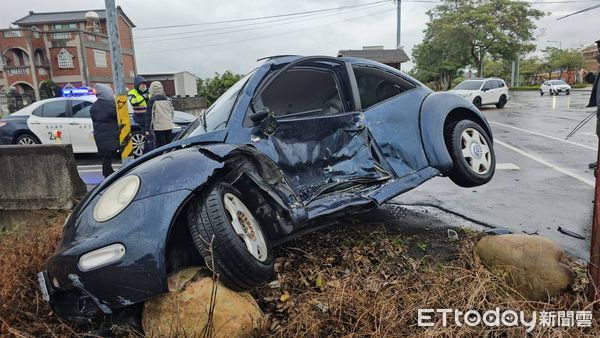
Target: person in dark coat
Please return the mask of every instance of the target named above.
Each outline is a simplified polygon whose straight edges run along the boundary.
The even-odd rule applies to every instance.
[[[106,85],[99,84],[95,85],[97,101],[93,103],[90,109],[91,118],[93,123],[93,127],[94,137],[98,152],[102,157],[102,173],[105,178],[112,174],[114,171],[112,167],[112,159],[115,153],[119,148],[119,135],[115,97],[112,89]]]

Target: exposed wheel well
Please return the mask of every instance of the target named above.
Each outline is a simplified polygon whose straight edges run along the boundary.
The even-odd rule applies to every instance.
[[[26,130],[19,130],[21,131],[17,131],[14,136],[12,142],[14,144],[16,144],[18,138],[21,136],[26,134],[32,136],[37,142],[41,143],[41,142],[37,136],[31,132]]]
[[[217,174],[208,182],[197,189],[182,205],[179,209],[173,223],[170,228],[165,247],[165,257],[166,271],[167,275],[188,266],[204,266],[204,260],[200,255],[194,243],[188,226],[187,209],[191,200],[203,194],[212,187],[213,183],[219,180],[226,181],[227,179],[221,175]],[[254,181],[244,174],[240,174],[235,181],[230,183],[245,196],[252,196],[243,201],[259,221],[261,225],[268,225],[263,229],[270,241],[283,235],[277,231],[284,227],[275,225],[285,222],[282,217],[277,217],[283,213],[278,205],[267,193],[258,187]]]

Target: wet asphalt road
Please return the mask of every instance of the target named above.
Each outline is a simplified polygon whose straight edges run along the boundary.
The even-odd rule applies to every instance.
[[[457,187],[447,178],[435,178],[414,190],[392,200],[391,204],[414,205],[462,216],[452,221],[464,219],[464,226],[478,224],[493,227],[507,228],[518,234],[524,231],[531,233],[537,232],[542,236],[555,240],[570,254],[586,260],[589,255],[589,241],[591,221],[594,179],[592,170],[587,165],[596,159],[597,140],[594,131],[595,118],[568,141],[563,140],[574,126],[594,109],[585,108],[590,95],[589,91],[575,91],[569,96],[541,96],[536,91],[512,92],[510,100],[504,109],[497,109],[493,106],[481,108],[493,128],[498,167],[494,178],[488,185],[471,189]],[[99,183],[102,179],[99,157],[93,155],[77,155],[80,174],[90,186]],[[562,234],[556,230],[559,226],[585,236],[585,240],[576,239]],[[423,212],[423,217],[432,218],[431,213]]]
[[[458,214],[470,220],[489,226],[507,228],[516,233],[535,233],[555,240],[570,254],[583,259],[589,258],[594,176],[588,164],[595,161],[597,150],[597,139],[595,135],[595,118],[568,141],[564,140],[565,136],[586,116],[594,109],[585,107],[589,99],[590,91],[574,91],[570,96],[541,96],[536,92],[511,92],[511,99],[504,109],[497,109],[493,106],[483,107],[482,111],[492,126],[498,167],[492,181],[484,186],[468,189],[458,187],[446,178],[435,178],[414,190],[394,199],[392,203],[415,205],[428,205]],[[558,226],[585,236],[585,241],[562,234],[557,230]]]

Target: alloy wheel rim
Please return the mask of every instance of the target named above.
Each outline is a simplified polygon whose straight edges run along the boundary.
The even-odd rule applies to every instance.
[[[26,136],[26,137],[21,138],[18,143],[18,144],[23,145],[31,145],[35,144],[35,141],[30,137]]]
[[[489,146],[486,140],[480,132],[473,128],[466,128],[461,135],[461,149],[463,157],[472,171],[480,175],[488,173],[491,167],[492,158]]]
[[[225,193],[223,198],[225,210],[229,215],[230,222],[236,234],[244,244],[249,253],[257,259],[262,262],[266,261],[268,255],[266,241],[263,233],[257,221],[249,210],[238,197],[231,193]]]
[[[137,156],[141,156],[143,153],[145,138],[143,135],[139,134],[133,134],[131,138],[132,140],[133,153]]]

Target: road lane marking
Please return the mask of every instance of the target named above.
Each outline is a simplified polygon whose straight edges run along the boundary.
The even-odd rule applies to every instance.
[[[559,141],[573,145],[585,148],[586,149],[592,150],[597,152],[598,150],[597,148],[590,146],[585,145],[553,136],[545,134],[535,131],[525,129],[509,125],[497,122],[489,121],[490,124],[500,125],[501,126],[529,133],[531,134],[540,136]]]
[[[583,183],[584,183],[593,187],[595,186],[595,182],[592,180],[555,165],[539,157],[535,156],[515,147],[501,141],[495,139],[493,144],[499,144],[522,155],[527,157],[535,161],[551,168],[555,170],[578,180]]]
[[[497,163],[495,169],[498,170],[520,170],[520,167],[519,167],[513,163]]]

